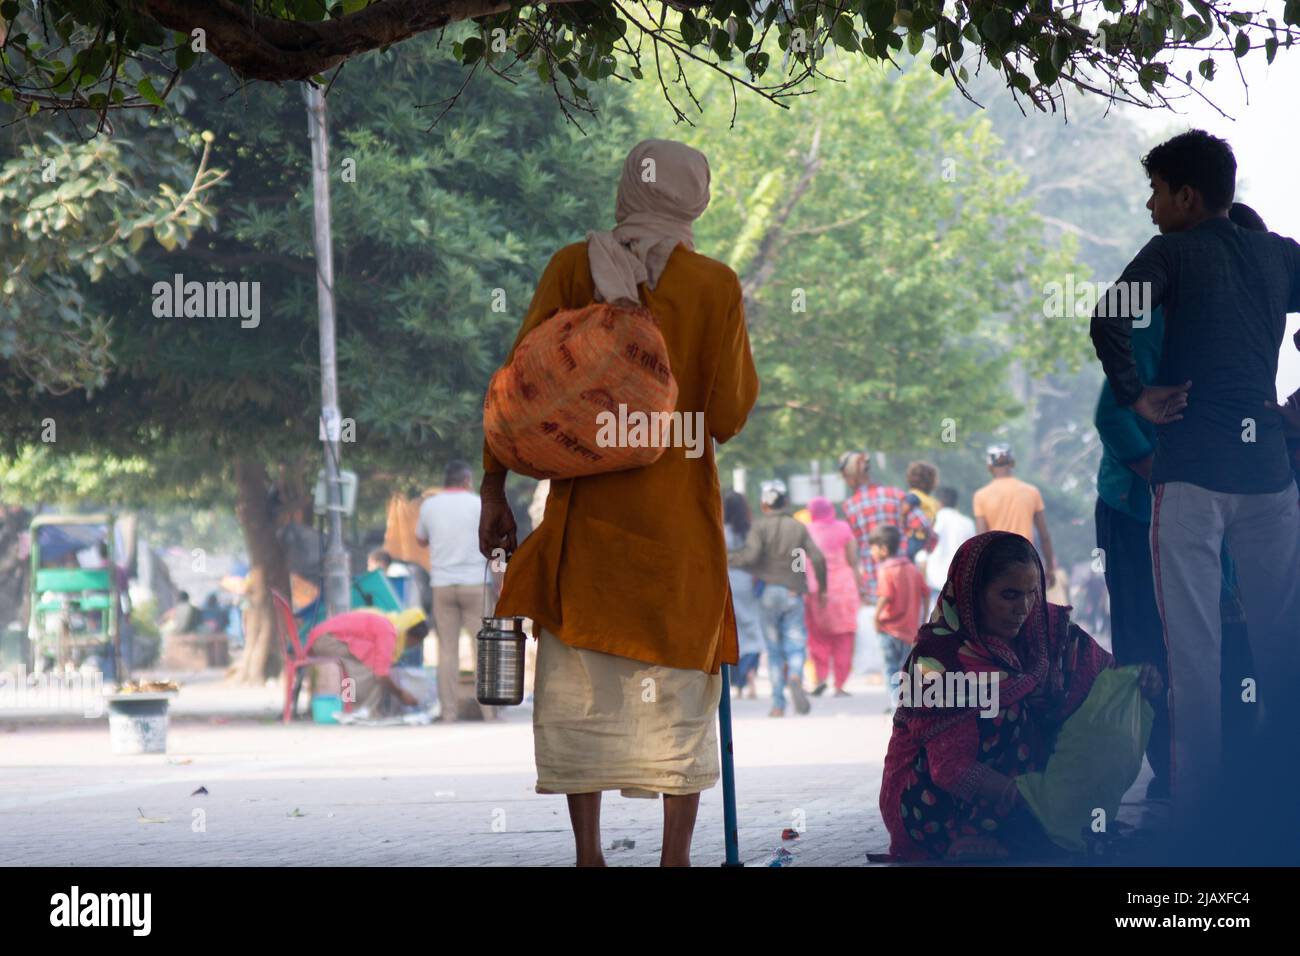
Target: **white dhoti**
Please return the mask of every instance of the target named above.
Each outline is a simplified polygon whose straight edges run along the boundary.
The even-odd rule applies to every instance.
[[[538,793],[573,794],[619,789],[624,796],[654,798],[660,794],[681,795],[697,793],[714,785],[720,774],[716,722],[722,677],[695,670],[671,668],[569,646],[544,628],[539,630],[533,713]]]

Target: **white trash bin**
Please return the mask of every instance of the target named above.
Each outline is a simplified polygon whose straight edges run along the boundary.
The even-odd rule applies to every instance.
[[[169,701],[175,694],[167,693],[132,693],[107,695],[111,749],[114,754],[127,755],[166,753]]]

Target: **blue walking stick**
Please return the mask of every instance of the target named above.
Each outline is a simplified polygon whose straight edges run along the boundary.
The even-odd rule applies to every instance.
[[[734,771],[732,724],[731,717],[729,667],[725,663],[721,665],[722,683],[719,711],[722,779],[723,784],[725,856],[724,867],[741,867],[738,850],[738,835]]]

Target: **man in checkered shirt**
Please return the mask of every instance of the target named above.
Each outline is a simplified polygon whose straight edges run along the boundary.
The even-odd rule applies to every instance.
[[[839,460],[839,468],[852,494],[842,504],[842,510],[855,535],[863,570],[863,581],[859,584],[864,604],[875,605],[877,595],[875,562],[872,557],[868,537],[878,526],[893,525],[905,534],[915,523],[925,529],[932,540],[933,532],[929,521],[921,509],[915,507],[907,520],[903,515],[905,491],[898,488],[870,482],[868,454],[862,450],[843,453]]]

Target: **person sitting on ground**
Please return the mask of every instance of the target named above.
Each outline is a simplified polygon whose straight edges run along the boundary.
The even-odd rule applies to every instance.
[[[340,658],[347,679],[352,679],[353,702],[357,709],[366,708],[371,718],[394,713],[400,708],[396,705],[417,706],[419,702],[416,697],[399,687],[390,676],[398,632],[393,622],[384,615],[363,609],[332,616],[314,627],[307,635],[306,650],[311,656]]]
[[[927,673],[997,674],[995,717],[982,717],[978,701],[945,700],[938,707],[908,699],[896,712],[882,779],[880,809],[891,838],[890,854],[902,860],[985,858],[1052,853],[1052,844],[1021,798],[1014,778],[1045,768],[1058,728],[1083,702],[1100,672],[1115,665],[1112,657],[1069,618],[1070,608],[1046,602],[1046,576],[1037,552],[1026,538],[1008,532],[988,532],[967,540],[956,553],[931,622],[922,628],[904,670],[910,687]],[[1158,671],[1149,664],[1140,667],[1138,685],[1146,698],[1156,701],[1164,690]]]
[[[206,598],[203,606],[199,613],[199,624],[204,632],[211,634],[224,633],[227,624],[228,612],[222,605],[216,593],[211,591]]]
[[[191,603],[189,594],[185,591],[180,591],[177,596],[179,601],[165,612],[160,621],[160,630],[163,635],[188,634],[194,632],[199,620],[199,609]]]

